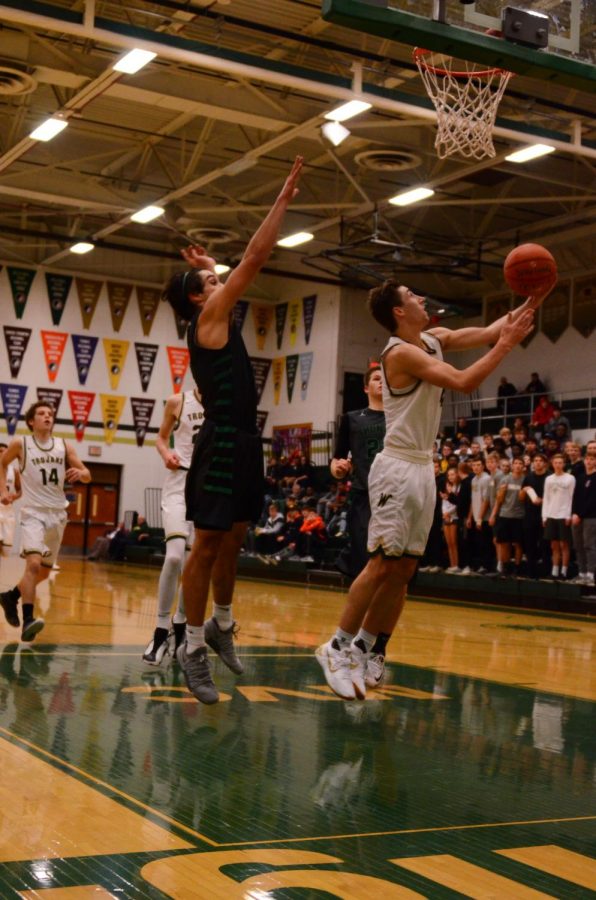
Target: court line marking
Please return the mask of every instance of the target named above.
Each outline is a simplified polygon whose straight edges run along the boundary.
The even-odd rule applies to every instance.
[[[313,842],[370,837],[385,837],[405,834],[436,833],[480,829],[575,822],[592,821],[596,820],[596,815],[534,820],[431,827],[378,832],[370,832],[309,837],[266,839],[256,839],[249,841],[220,843],[198,832],[105,781],[101,780],[33,743],[0,726],[0,738],[12,743],[24,745],[61,768],[69,770],[84,780],[97,785],[127,800],[131,805],[139,808],[213,847],[224,848],[247,846]]]

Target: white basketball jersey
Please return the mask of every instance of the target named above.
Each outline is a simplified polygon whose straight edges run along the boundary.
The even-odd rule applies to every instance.
[[[66,447],[63,439],[51,437],[45,446],[38,443],[33,436],[24,436],[23,441],[23,457],[21,467],[21,480],[23,499],[23,508],[39,507],[64,510],[68,505],[64,491],[64,485],[66,466]]]
[[[204,420],[204,409],[198,398],[196,390],[192,390],[183,392],[182,403],[179,416],[173,431],[173,448],[181,462],[181,467],[188,468],[191,460],[194,442]]]
[[[391,336],[381,356],[383,380],[383,402],[386,420],[386,431],[384,447],[389,453],[424,454],[431,458],[440,422],[443,389],[424,381],[418,381],[414,384],[400,389],[391,388],[387,383],[384,364],[384,357],[390,349],[405,342],[397,336]],[[427,352],[435,356],[439,359],[443,359],[440,341],[429,333],[423,332],[421,336]]]

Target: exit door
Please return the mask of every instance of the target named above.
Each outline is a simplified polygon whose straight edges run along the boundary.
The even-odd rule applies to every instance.
[[[88,484],[65,485],[66,495],[70,502],[68,509],[68,521],[63,540],[63,545],[81,550],[83,554],[92,546],[96,538],[117,527],[119,500],[121,467],[110,464],[105,465],[85,462],[92,475],[92,481]]]

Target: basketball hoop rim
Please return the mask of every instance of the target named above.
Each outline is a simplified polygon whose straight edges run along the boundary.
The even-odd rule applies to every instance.
[[[453,71],[440,67],[433,66],[426,61],[425,57],[434,52],[423,48],[414,48],[413,53],[413,58],[416,63],[420,65],[426,70],[436,75],[447,76],[452,76],[456,78],[487,77],[497,75],[505,75],[510,76],[515,74],[507,70],[497,67],[472,72],[466,71]]]

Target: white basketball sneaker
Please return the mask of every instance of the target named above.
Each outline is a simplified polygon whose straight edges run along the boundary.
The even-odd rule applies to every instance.
[[[371,653],[368,656],[365,672],[365,681],[366,687],[372,689],[381,687],[384,683],[386,674],[385,669],[385,659],[383,655],[379,653]]]
[[[352,677],[352,653],[349,645],[342,649],[333,646],[334,638],[318,648],[315,653],[316,658],[323,670],[327,683],[334,693],[344,699],[349,700],[355,699],[356,695]]]

